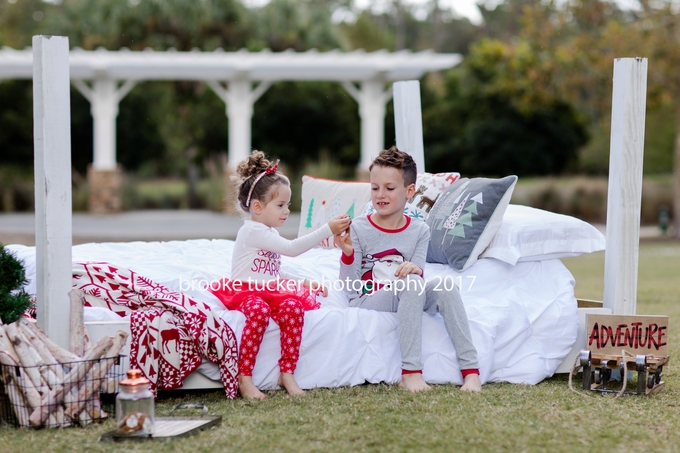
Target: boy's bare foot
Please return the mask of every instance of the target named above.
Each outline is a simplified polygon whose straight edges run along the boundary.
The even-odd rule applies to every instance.
[[[478,374],[468,374],[464,379],[464,384],[459,390],[469,392],[480,392],[482,389],[482,385]]]
[[[414,393],[430,390],[432,388],[422,379],[422,374],[418,373],[411,374],[406,374],[402,375],[402,379],[399,386],[404,388]]]
[[[298,384],[295,380],[293,374],[289,373],[281,373],[277,381],[278,385],[286,389],[287,393],[292,396],[300,396],[305,394],[304,390],[301,389]]]
[[[238,375],[239,392],[243,398],[256,399],[262,400],[266,399],[266,395],[261,392],[254,384],[251,376],[246,376]]]

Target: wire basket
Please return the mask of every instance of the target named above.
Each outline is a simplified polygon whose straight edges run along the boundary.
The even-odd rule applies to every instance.
[[[123,377],[127,356],[119,355],[115,357],[26,367],[22,366],[0,364],[0,422],[17,427],[52,427],[85,426],[91,423],[104,421],[110,417],[115,417],[115,397],[118,390],[118,383]]]

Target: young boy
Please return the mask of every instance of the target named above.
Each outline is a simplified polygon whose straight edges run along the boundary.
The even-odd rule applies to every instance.
[[[422,312],[434,313],[439,312],[444,319],[446,329],[456,350],[464,379],[463,391],[481,391],[476,350],[472,343],[467,316],[458,290],[447,292],[434,290],[434,284],[423,284],[423,272],[430,235],[429,228],[425,222],[413,220],[403,213],[407,200],[415,194],[416,165],[410,155],[393,147],[383,151],[373,161],[370,167],[371,197],[375,212],[369,216],[354,218],[349,234],[335,235],[334,240],[343,253],[341,258],[340,279],[345,282],[362,281],[361,291],[353,291],[354,285],[346,285],[345,290],[349,294],[350,306],[397,313],[400,344],[402,359],[402,379],[399,385],[413,392],[419,392],[430,388],[422,377]]]

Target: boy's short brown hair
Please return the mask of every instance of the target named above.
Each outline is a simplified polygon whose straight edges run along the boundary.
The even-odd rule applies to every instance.
[[[369,172],[374,166],[389,167],[395,168],[401,171],[404,181],[405,187],[416,183],[417,173],[417,166],[413,159],[409,154],[399,150],[396,146],[392,146],[391,148],[381,151],[379,155],[374,159],[369,167]]]

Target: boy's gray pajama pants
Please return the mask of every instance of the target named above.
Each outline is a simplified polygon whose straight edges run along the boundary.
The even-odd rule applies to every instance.
[[[425,290],[420,294],[422,287],[422,277],[414,275],[408,275],[404,285],[398,285],[393,289],[381,289],[370,295],[352,301],[349,306],[387,312],[396,312],[398,319],[398,329],[402,359],[402,370],[422,370],[422,312],[439,313],[443,318],[446,329],[456,351],[459,361],[460,370],[479,368],[477,360],[477,352],[472,342],[467,315],[458,289],[450,291],[435,290],[436,282],[430,281],[426,283]]]

